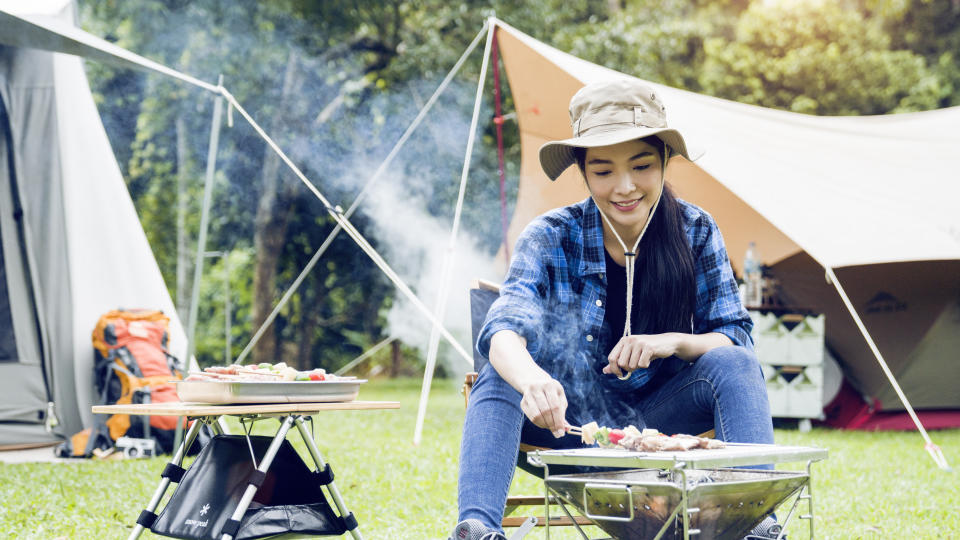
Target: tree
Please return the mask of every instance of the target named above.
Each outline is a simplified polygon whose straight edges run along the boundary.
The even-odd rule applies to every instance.
[[[924,57],[928,65],[937,75],[941,82],[941,97],[938,107],[960,105],[960,1],[954,0],[864,0],[864,10],[868,16],[879,20],[891,40],[891,47],[897,49],[907,49]]]
[[[811,114],[828,115],[878,114],[937,108],[943,91],[941,78],[927,67],[923,57],[908,50],[892,48],[891,39],[876,22],[865,19],[860,13],[831,0],[818,2],[753,3],[739,18],[733,38],[713,37],[705,41],[706,58],[700,80],[703,89],[711,94],[747,103]]]
[[[614,16],[587,24],[568,27],[557,32],[556,38],[557,46],[577,56],[637,77],[679,88],[694,90],[699,89],[698,76],[704,59],[703,40],[723,18],[704,17],[694,4],[680,0],[661,2],[645,0],[632,3]]]

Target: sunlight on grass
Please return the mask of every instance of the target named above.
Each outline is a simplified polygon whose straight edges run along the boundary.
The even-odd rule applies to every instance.
[[[460,382],[438,380],[434,386],[421,446],[412,446],[420,380],[405,380],[369,382],[361,391],[361,399],[401,401],[401,410],[332,412],[315,417],[314,427],[319,447],[336,471],[336,481],[350,510],[356,514],[366,539],[444,539],[456,520],[457,461],[464,410],[463,400],[457,391]],[[778,429],[775,439],[782,444],[822,446],[830,451],[830,458],[813,466],[817,539],[944,538],[960,529],[960,480],[955,473],[945,473],[936,468],[923,449],[923,441],[917,433],[867,433],[815,429],[809,433]],[[92,539],[125,537],[156,486],[164,459],[149,460],[0,465],[0,538],[49,538]],[[955,468],[960,462],[960,429],[931,433]],[[519,470],[510,493],[532,495],[543,493],[541,481]],[[793,519],[789,531],[791,539],[807,537],[806,523]],[[272,434],[279,424],[272,420],[258,423],[255,433]],[[580,538],[573,530],[552,529],[551,539]],[[526,537],[532,540],[546,538],[540,529]],[[304,446],[293,437],[297,449],[306,457]],[[782,469],[801,469],[803,464],[792,464]],[[528,511],[541,516],[542,507]],[[588,534],[601,536],[595,527]],[[159,538],[147,532],[142,538]]]

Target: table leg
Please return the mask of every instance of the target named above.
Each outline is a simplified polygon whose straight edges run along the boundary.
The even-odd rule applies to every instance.
[[[262,458],[257,470],[265,473],[269,468],[287,434],[293,423],[293,416],[286,416],[266,452]],[[256,493],[258,488],[254,485],[248,485],[238,505],[233,514],[231,520],[240,521],[248,508]],[[224,533],[220,540],[232,540],[232,535]]]
[[[306,428],[302,416],[297,416],[295,419],[296,426],[308,449],[318,469],[321,470],[325,468],[326,464],[312,436]],[[342,518],[348,517],[349,513],[339,491],[334,482],[331,482],[326,486]],[[362,536],[358,527],[349,531],[355,540],[362,540]]]
[[[171,464],[179,466],[182,462],[187,450],[194,440],[203,422],[198,419],[190,428],[185,438],[179,446],[177,451],[170,461]],[[171,481],[169,478],[162,478],[150,502],[146,508],[147,512],[154,512],[159,504]],[[146,527],[138,523],[135,526],[128,539],[133,540],[138,539]]]
[[[229,435],[230,431],[224,416],[220,416],[215,423],[217,425],[213,426],[215,433],[221,434],[225,434]]]

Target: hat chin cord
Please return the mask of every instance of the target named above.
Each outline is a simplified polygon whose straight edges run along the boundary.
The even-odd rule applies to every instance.
[[[650,224],[662,198],[665,181],[665,171],[669,153],[668,147],[664,147],[664,157],[661,168],[660,194],[651,210],[645,223],[632,249],[629,249],[604,211],[596,201],[591,190],[591,196],[600,214],[624,251],[625,258],[626,290],[626,318],[622,338],[632,335],[631,323],[633,287],[635,271],[636,255],[638,247]],[[617,377],[621,380],[627,380],[632,374],[632,370],[623,375]]]

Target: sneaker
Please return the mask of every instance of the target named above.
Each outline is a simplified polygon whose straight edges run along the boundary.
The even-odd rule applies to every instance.
[[[776,540],[781,532],[783,527],[771,516],[767,516],[764,520],[751,531],[743,540]],[[786,535],[782,535],[779,540],[786,540]]]
[[[467,519],[457,524],[448,540],[507,540],[505,536],[498,532],[489,530],[482,522],[476,519]]]

